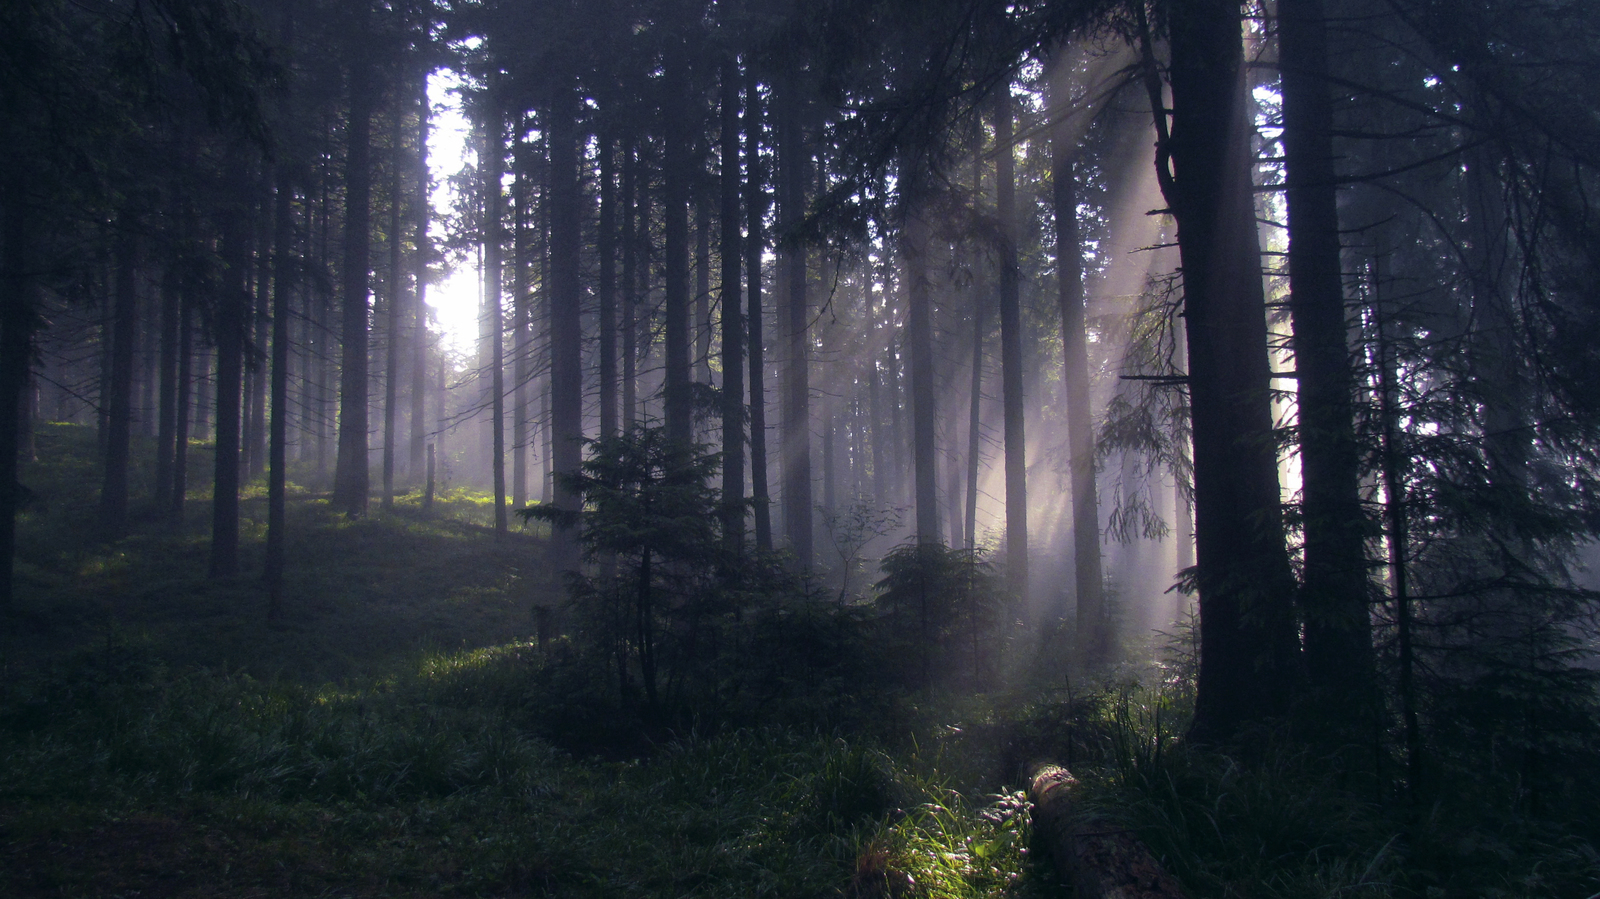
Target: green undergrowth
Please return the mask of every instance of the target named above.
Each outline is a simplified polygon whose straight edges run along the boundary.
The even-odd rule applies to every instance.
[[[1480,770],[1475,777],[1436,769],[1437,787],[1415,804],[1398,787],[1396,761],[1355,754],[1324,756],[1268,733],[1226,751],[1188,747],[1181,738],[1188,721],[1184,691],[1124,686],[1077,694],[1034,695],[990,719],[989,727],[1005,731],[1001,741],[979,727],[962,739],[1008,745],[1011,764],[1045,759],[1067,765],[1079,779],[1076,810],[1081,825],[1091,830],[1132,829],[1196,899],[1430,899],[1591,897],[1600,891],[1600,813],[1581,797],[1561,815],[1497,797],[1505,773]]]
[[[369,515],[355,520],[332,511],[325,496],[291,484],[287,508],[286,567],[282,615],[267,621],[267,592],[261,580],[267,508],[260,482],[247,486],[241,502],[240,574],[226,579],[209,578],[210,504],[191,495],[182,523],[170,523],[136,501],[129,535],[112,542],[100,534],[96,508],[91,429],[46,424],[38,435],[39,458],[23,472],[34,497],[19,520],[16,613],[11,627],[0,628],[0,664],[31,668],[46,659],[109,639],[139,639],[175,668],[206,667],[312,683],[382,674],[412,664],[420,653],[499,645],[531,634],[533,605],[558,601],[562,590],[543,563],[544,541],[519,528],[497,542],[478,513],[481,498],[460,490],[441,495],[426,513],[416,489],[398,496],[389,511],[375,498]],[[208,447],[197,444],[191,453],[192,482],[207,484]],[[134,495],[141,496],[150,473],[135,466]]]
[[[1038,896],[1043,878],[1026,864],[1027,823],[1021,796],[965,793],[942,766],[942,749],[890,748],[871,740],[771,728],[667,736],[639,759],[576,758],[553,747],[506,707],[539,660],[529,645],[433,656],[413,671],[353,687],[311,687],[234,673],[171,670],[144,646],[112,642],[79,652],[6,686],[0,711],[0,873],[18,895],[110,895],[160,886],[170,895],[275,895],[882,896]]]

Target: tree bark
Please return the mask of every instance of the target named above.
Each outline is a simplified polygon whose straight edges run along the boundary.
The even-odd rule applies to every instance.
[[[664,299],[665,381],[663,392],[665,428],[670,439],[684,443],[692,441],[691,369],[689,323],[689,248],[688,243],[689,189],[692,176],[691,155],[691,137],[685,122],[688,73],[684,47],[673,47],[667,51],[665,89],[674,102],[663,113],[664,162],[663,167],[664,265],[665,284]]]
[[[287,393],[289,354],[289,338],[292,228],[291,213],[292,185],[280,167],[277,174],[273,221],[274,240],[272,313],[271,406],[268,446],[268,527],[266,543],[264,579],[269,589],[268,617],[273,620],[281,614],[286,536],[286,493]]]
[[[401,247],[401,175],[400,166],[402,138],[400,110],[397,105],[393,113],[391,136],[391,176],[389,182],[389,248],[385,342],[384,437],[382,461],[382,506],[385,511],[393,510],[394,501],[398,402],[400,354],[405,291]]]
[[[232,577],[238,573],[239,505],[243,363],[250,299],[246,284],[249,255],[242,186],[232,198],[238,205],[225,205],[221,212],[222,293],[217,301],[214,319],[217,352],[215,440],[212,534],[209,574],[212,578]],[[235,154],[232,158],[234,168],[240,164]]]
[[[485,301],[490,348],[491,467],[495,499],[494,532],[497,540],[504,539],[508,529],[508,515],[506,506],[504,345],[502,304],[504,193],[502,187],[505,149],[503,116],[492,97],[484,121],[483,161],[485,201],[484,251],[485,273]]]
[[[116,238],[113,251],[115,270],[112,316],[110,362],[107,382],[102,388],[107,410],[103,482],[100,500],[100,523],[106,538],[114,540],[126,535],[129,492],[128,478],[131,430],[137,313],[138,235],[140,226],[132,216],[125,213],[118,218],[117,226],[121,232]]]
[[[1108,623],[1105,618],[1091,395],[1088,363],[1086,305],[1082,271],[1083,247],[1077,215],[1078,198],[1072,157],[1077,148],[1069,143],[1061,128],[1053,139],[1052,173],[1059,303],[1062,333],[1073,526],[1077,645],[1085,666],[1094,671],[1110,661]]]
[[[784,315],[786,347],[781,408],[784,522],[786,538],[802,569],[809,570],[813,559],[812,477],[809,402],[809,359],[807,273],[807,252],[796,233],[804,216],[810,152],[803,135],[798,85],[790,82],[782,92],[779,157],[782,168],[782,197],[780,207],[785,235],[779,254],[779,266],[785,280]]]
[[[410,476],[414,481],[423,468],[426,443],[426,408],[428,361],[427,311],[425,302],[431,249],[428,233],[431,204],[427,146],[430,123],[430,106],[427,94],[427,77],[425,72],[419,80],[418,95],[418,123],[415,183],[416,187],[414,279],[415,287],[411,341],[412,354],[409,468]]]
[[[165,509],[170,506],[174,479],[173,461],[176,448],[176,409],[180,304],[176,273],[169,272],[164,278],[160,290],[160,322],[156,462],[154,501],[156,508]]]
[[[270,326],[269,307],[270,258],[272,237],[270,207],[271,186],[263,178],[259,183],[251,219],[257,232],[252,242],[254,253],[254,283],[249,291],[252,300],[249,331],[253,340],[246,348],[246,425],[245,471],[248,478],[260,476],[267,471],[267,437],[266,407],[269,377],[260,348],[265,347]]]
[[[577,99],[574,85],[564,83],[556,86],[548,112],[550,285],[549,302],[551,369],[551,455],[553,473],[577,476],[581,462],[582,415],[581,340],[581,247],[580,178],[576,131]],[[567,538],[557,537],[554,544],[558,568],[577,564],[575,547]],[[559,482],[555,486],[554,503],[561,509],[577,510],[579,498]]]
[[[1046,765],[1033,774],[1029,794],[1035,831],[1062,878],[1072,884],[1075,899],[1184,899],[1188,895],[1134,834],[1127,830],[1081,819],[1073,805],[1073,794],[1078,782],[1066,769]]]
[[[768,553],[773,549],[768,482],[766,431],[765,382],[762,292],[762,255],[765,248],[763,225],[767,202],[763,186],[760,152],[762,125],[758,78],[752,65],[746,71],[745,148],[746,175],[745,186],[745,209],[747,221],[746,259],[750,443],[752,506],[756,549]]]
[[[1028,543],[1025,423],[1017,225],[1016,218],[1012,104],[1009,81],[1001,86],[995,117],[997,161],[997,213],[1001,238],[999,299],[1006,486],[1006,579],[1013,596],[1025,599],[1028,589]]]
[[[723,534],[728,547],[737,553],[744,544],[744,371],[741,275],[739,105],[740,83],[737,59],[729,55],[722,62],[720,124],[721,183],[720,236],[721,279],[720,288],[722,370],[723,378],[721,399]]]
[[[932,229],[918,209],[905,210],[901,245],[907,295],[906,344],[909,353],[912,432],[912,449],[917,541],[924,544],[940,543],[941,537],[937,497],[936,408],[932,329],[932,300],[927,258]]]
[[[7,182],[5,202],[0,204],[0,294],[0,614],[13,611],[16,520],[25,492],[20,482],[19,448],[19,422],[23,396],[33,352],[33,335],[38,325],[39,283],[35,271],[37,247],[36,223],[23,204],[21,185]],[[0,177],[15,178],[15,173],[0,173]]]
[[[621,317],[621,414],[623,430],[631,429],[637,421],[637,328],[636,311],[639,300],[638,245],[637,177],[638,155],[632,140],[624,145],[623,176],[622,281],[623,289]]]
[[[173,528],[182,528],[187,488],[188,462],[187,453],[190,434],[190,402],[193,380],[193,354],[192,349],[193,321],[193,301],[186,284],[180,287],[177,359],[174,411],[175,426],[172,471],[172,486],[168,504],[165,511]]]
[[[976,515],[982,448],[981,436],[982,385],[985,333],[985,305],[980,299],[974,306],[972,365],[969,402],[966,491],[964,513],[965,519],[966,549],[976,548]]]
[[[1250,724],[1286,713],[1298,670],[1296,626],[1292,604],[1296,588],[1284,541],[1270,396],[1266,324],[1253,193],[1251,143],[1239,5],[1237,0],[1186,0],[1169,8],[1173,109],[1169,136],[1158,89],[1152,99],[1161,141],[1157,155],[1158,177],[1176,223],[1182,268],[1191,406],[1201,644],[1196,710],[1190,736],[1201,741],[1228,741]]]
[[[529,272],[533,253],[530,219],[531,214],[532,180],[529,146],[525,140],[519,137],[514,139],[513,158],[514,177],[513,194],[514,205],[512,330],[513,340],[513,421],[511,499],[513,508],[522,508],[528,500],[528,453],[530,445],[531,417],[529,413],[530,381],[532,374],[531,305]]]
[[[1326,28],[1322,0],[1280,0],[1278,7],[1289,234],[1288,257],[1302,479],[1304,577],[1302,603],[1306,663],[1311,682],[1319,697],[1319,718],[1325,718],[1331,702],[1349,725],[1371,701],[1373,656],[1367,598],[1366,528],[1360,496],[1360,453],[1353,426],[1353,375],[1347,342],[1332,136],[1332,98],[1328,80]]]
[[[695,254],[694,317],[695,339],[694,344],[696,379],[700,384],[712,384],[711,360],[712,330],[710,307],[710,204],[708,198],[709,191],[701,190],[695,200]]]
[[[368,439],[369,359],[368,280],[370,241],[370,119],[374,100],[369,61],[358,51],[350,73],[350,101],[346,171],[346,201],[341,332],[341,365],[337,454],[332,506],[352,517],[366,514],[369,488]]]
[[[597,241],[599,260],[598,300],[599,304],[599,377],[600,383],[599,426],[601,437],[614,436],[618,430],[616,270],[617,227],[616,220],[616,204],[615,141],[609,135],[602,137],[600,145],[599,231]]]

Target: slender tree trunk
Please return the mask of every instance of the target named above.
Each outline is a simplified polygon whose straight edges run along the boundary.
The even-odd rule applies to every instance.
[[[1371,274],[1374,318],[1376,322],[1380,396],[1382,472],[1386,499],[1384,511],[1396,629],[1396,647],[1400,667],[1398,684],[1407,776],[1407,796],[1414,806],[1420,801],[1422,774],[1422,751],[1415,685],[1414,623],[1409,584],[1408,554],[1409,550],[1405,480],[1408,460],[1401,439],[1394,373],[1386,332],[1386,313],[1382,299],[1382,279],[1379,264],[1382,255],[1375,257]]]
[[[1086,302],[1082,270],[1083,246],[1077,215],[1078,195],[1072,158],[1077,148],[1060,128],[1053,141],[1052,173],[1059,303],[1062,333],[1073,526],[1077,641],[1084,665],[1093,671],[1110,662],[1110,636],[1104,608],[1103,583],[1087,339]]]
[[[246,286],[249,249],[243,218],[247,205],[242,201],[243,187],[235,194],[237,205],[225,205],[221,212],[222,295],[217,300],[214,319],[217,354],[215,401],[216,405],[212,537],[209,572],[211,578],[230,578],[238,573],[239,505],[243,363],[250,297]],[[235,169],[239,165],[236,155],[232,156]]]
[[[161,288],[158,407],[157,415],[156,468],[154,500],[157,509],[165,509],[170,506],[174,480],[173,462],[176,446],[176,411],[179,329],[179,293],[176,274],[169,272],[163,280]]]
[[[274,233],[271,384],[271,415],[269,428],[268,515],[264,578],[269,590],[268,618],[273,620],[281,614],[286,535],[286,486],[289,340],[292,226],[291,213],[292,186],[286,174],[279,168],[273,217]]]
[[[214,405],[215,383],[214,342],[203,339],[197,351],[195,420],[193,426],[195,439],[206,440],[213,438],[211,415]]]
[[[428,363],[428,340],[425,303],[431,247],[428,232],[431,201],[427,146],[429,133],[430,109],[427,93],[427,77],[425,72],[419,80],[415,223],[415,248],[414,267],[415,301],[413,308],[412,332],[411,407],[409,465],[408,470],[414,480],[423,467],[426,444],[426,406]]]
[[[115,240],[115,278],[113,300],[109,379],[104,389],[107,416],[103,482],[100,501],[100,523],[106,538],[116,540],[126,535],[129,492],[128,480],[131,432],[137,310],[138,237],[140,225],[125,213],[118,219],[118,227],[122,232]]]
[[[745,190],[745,208],[747,221],[746,254],[750,445],[752,498],[756,548],[764,553],[773,549],[768,482],[766,435],[765,377],[761,267],[764,244],[762,229],[766,205],[760,164],[761,112],[758,79],[752,65],[746,69],[745,150],[746,171]]]
[[[267,345],[267,333],[270,328],[269,307],[270,258],[272,235],[269,211],[271,187],[263,178],[252,213],[258,238],[252,242],[256,250],[254,263],[255,283],[252,292],[251,323],[250,330],[253,335],[253,345],[247,348],[247,405],[246,430],[247,442],[245,472],[253,479],[267,471],[267,438],[266,408],[269,374],[266,370],[260,348]]]
[[[192,347],[193,321],[193,300],[189,293],[188,285],[180,288],[177,361],[178,365],[175,392],[174,414],[175,422],[172,482],[171,494],[165,510],[172,526],[179,529],[183,525],[188,476],[188,446],[190,435],[190,401],[193,384],[193,354]]]
[[[385,511],[393,510],[395,483],[396,448],[399,409],[400,353],[405,291],[401,247],[401,191],[402,181],[400,167],[402,144],[401,115],[397,104],[394,111],[391,134],[391,174],[389,186],[390,217],[389,226],[389,248],[385,345],[384,440],[382,462],[382,506]]]
[[[622,279],[623,286],[621,331],[622,345],[620,350],[622,367],[621,383],[622,427],[630,431],[637,422],[637,330],[636,311],[639,300],[638,249],[636,189],[638,162],[636,149],[630,139],[624,146],[623,174]]]
[[[529,269],[531,264],[530,205],[532,190],[528,145],[522,138],[516,138],[513,154],[515,173],[513,191],[514,204],[513,275],[513,396],[512,504],[516,509],[526,505],[528,498],[528,454],[530,443],[530,418],[529,414],[532,342],[530,338],[531,324]]]
[[[369,488],[368,438],[369,356],[368,298],[370,188],[371,174],[369,163],[370,121],[374,99],[369,62],[358,52],[350,73],[350,102],[346,172],[346,201],[341,334],[341,363],[338,442],[332,507],[353,517],[366,514]]]
[[[709,192],[702,190],[695,199],[695,285],[694,289],[695,341],[695,367],[697,371],[696,380],[703,384],[711,384],[711,356],[712,330],[710,308],[710,213]]]
[[[738,61],[730,55],[721,62],[720,142],[721,166],[720,252],[721,264],[720,306],[721,312],[722,387],[723,533],[730,550],[741,551],[744,540],[744,367],[743,344],[745,324],[742,317],[741,277],[739,99],[740,84]]]
[[[1281,0],[1278,4],[1289,234],[1288,255],[1303,492],[1304,572],[1302,599],[1306,664],[1313,685],[1322,701],[1334,703],[1345,716],[1357,716],[1371,701],[1373,657],[1368,609],[1364,514],[1360,498],[1360,454],[1354,431],[1352,400],[1354,380],[1347,344],[1332,136],[1332,98],[1327,71],[1327,40],[1322,0]],[[1318,718],[1326,718],[1329,710],[1319,704]]]
[[[33,269],[36,259],[37,223],[21,201],[21,184],[5,183],[5,195],[0,205],[0,304],[0,613],[9,614],[14,608],[14,578],[16,543],[16,518],[22,499],[18,424],[33,351],[33,334],[38,325],[39,283]],[[8,182],[16,173],[0,173]]]
[[[1158,84],[1152,96],[1158,130],[1157,174],[1177,224],[1182,269],[1192,422],[1201,643],[1196,712],[1190,735],[1201,741],[1229,741],[1250,723],[1286,713],[1298,670],[1293,578],[1284,541],[1272,424],[1265,314],[1252,183],[1251,135],[1242,47],[1241,12],[1237,0],[1187,0],[1170,8],[1172,123],[1169,137]]]
[[[781,407],[784,518],[786,537],[803,570],[810,568],[813,560],[813,535],[810,409],[807,267],[807,249],[796,240],[796,233],[805,211],[810,152],[801,126],[801,104],[797,84],[789,83],[781,94],[780,153],[782,196],[780,206],[785,233],[778,263],[786,284],[784,302],[784,336],[786,344],[783,374],[783,401]]]
[[[581,344],[580,173],[575,125],[577,98],[574,85],[562,83],[553,93],[548,126],[549,156],[550,339],[551,357],[551,457],[553,473],[576,475],[581,464],[582,412]],[[555,486],[555,502],[558,508],[577,509],[579,498],[559,482]],[[557,565],[562,568],[577,564],[573,546],[565,541],[557,543]]]
[[[664,112],[663,131],[664,138],[663,191],[665,292],[664,297],[665,383],[663,393],[666,432],[671,439],[685,443],[692,439],[691,372],[689,324],[689,250],[688,241],[689,189],[692,176],[691,137],[687,132],[684,109],[687,92],[687,62],[682,47],[668,50],[664,88],[677,102]]]
[[[940,543],[941,532],[937,499],[936,411],[932,326],[932,302],[928,258],[932,228],[917,209],[907,209],[904,216],[901,251],[904,263],[907,298],[906,342],[910,357],[912,438],[917,539],[920,544]]]
[[[502,299],[502,272],[504,204],[502,181],[505,154],[503,117],[497,107],[489,109],[484,124],[483,160],[485,201],[484,253],[485,301],[490,347],[491,466],[495,499],[494,528],[496,539],[503,539],[509,527],[506,503],[504,350]]]
[[[597,244],[599,259],[598,299],[599,303],[599,376],[600,384],[599,425],[601,437],[615,436],[618,428],[617,391],[617,368],[616,259],[617,236],[615,182],[615,143],[608,134],[601,139],[600,152],[599,230]]]
[[[1001,236],[999,298],[1006,491],[1006,583],[1013,595],[1022,598],[1027,596],[1029,579],[1025,430],[1022,346],[1013,141],[1013,109],[1008,84],[1001,86],[995,120],[997,149],[997,214]]]
[[[974,305],[974,328],[968,433],[965,519],[966,548],[976,549],[976,515],[982,448],[982,421],[981,417],[985,330],[985,305],[981,299],[981,291],[974,291],[979,300]]]

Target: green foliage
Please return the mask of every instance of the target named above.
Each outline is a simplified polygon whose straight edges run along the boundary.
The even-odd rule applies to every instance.
[[[374,896],[519,894],[678,896],[812,895],[1011,896],[1026,844],[1026,822],[1012,794],[979,808],[955,793],[937,771],[864,741],[782,730],[735,730],[714,738],[683,738],[621,763],[569,758],[526,730],[539,709],[514,710],[535,694],[527,685],[549,661],[526,644],[427,657],[416,671],[365,685],[318,689],[238,675],[170,671],[144,646],[113,641],[63,659],[49,670],[10,684],[0,700],[0,816],[10,838],[35,848],[26,857],[0,853],[0,868],[15,895],[150,889],[139,845],[102,847],[74,866],[50,867],[57,847],[148,825],[169,842],[202,848],[182,874],[197,895],[253,887],[292,897],[354,892]],[[283,864],[298,872],[290,881],[279,879]]]
[[[882,577],[877,584],[882,636],[896,659],[897,674],[906,682],[926,688],[940,681],[964,678],[974,686],[993,676],[998,661],[997,626],[1004,610],[1004,592],[983,550],[953,549],[934,543],[906,543],[891,551],[881,562]]]
[[[718,535],[716,513],[720,493],[710,484],[720,465],[720,456],[694,444],[686,444],[670,439],[664,428],[633,428],[620,435],[585,441],[590,451],[578,474],[556,473],[559,484],[582,500],[583,510],[575,515],[572,511],[539,504],[518,512],[522,517],[549,521],[562,527],[579,527],[579,538],[589,559],[596,560],[611,552],[633,558],[649,553],[662,560],[708,565]]]

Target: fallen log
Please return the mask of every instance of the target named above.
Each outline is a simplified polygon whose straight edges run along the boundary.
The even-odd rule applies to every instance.
[[[1067,769],[1045,765],[1033,775],[1029,792],[1036,838],[1049,854],[1061,875],[1073,885],[1076,899],[1187,899],[1187,894],[1134,834],[1124,829],[1108,828],[1101,823],[1087,822],[1073,811],[1073,794],[1078,782]]]

